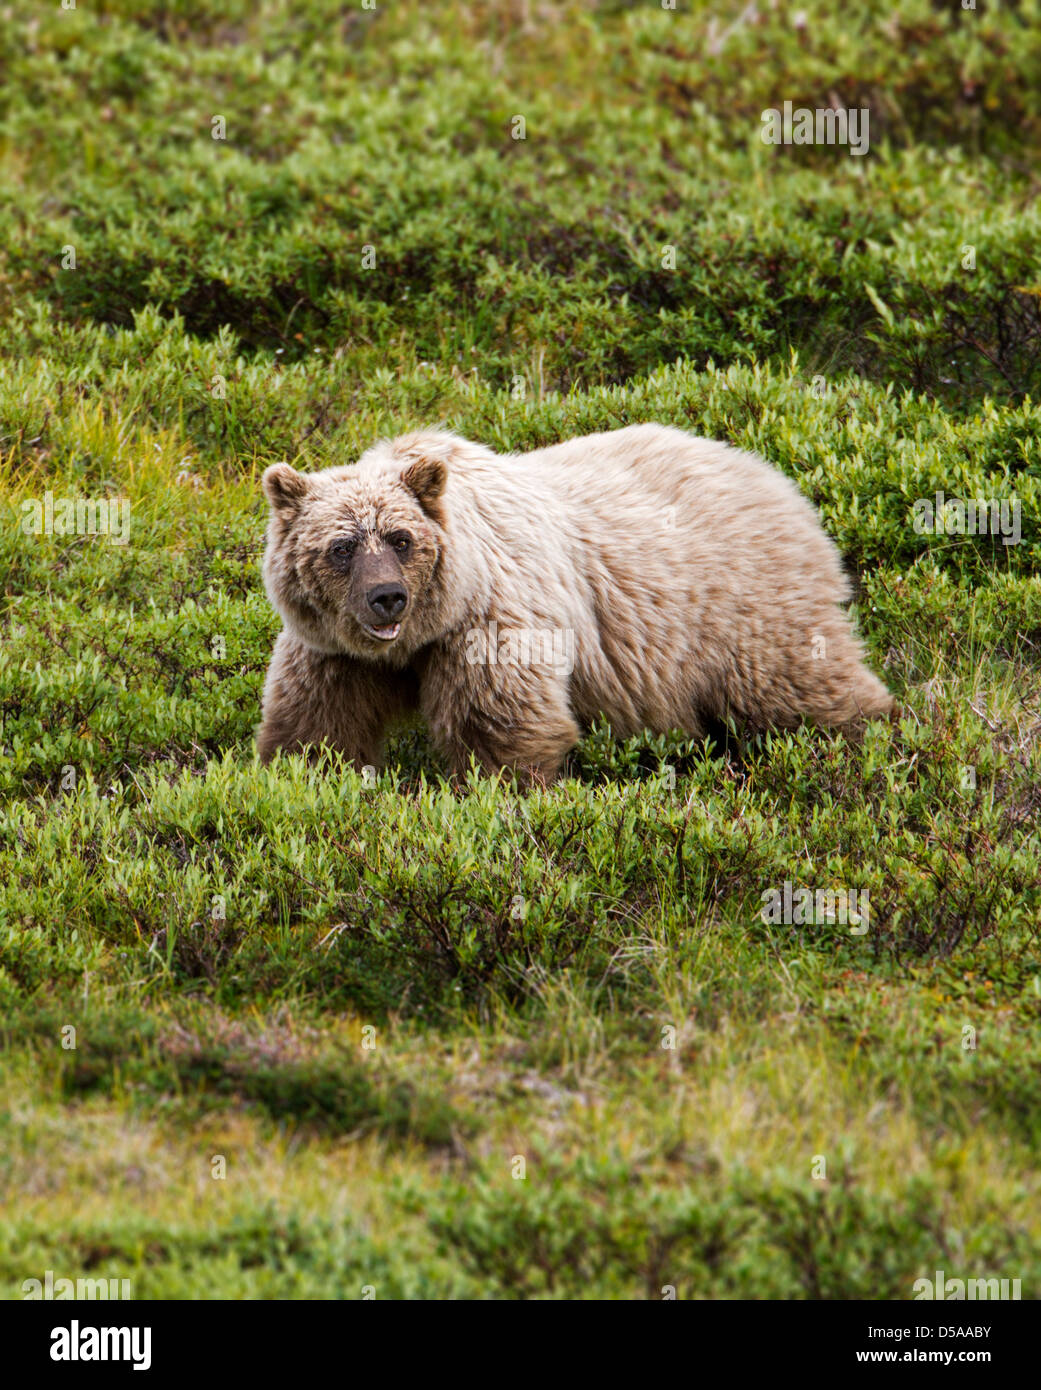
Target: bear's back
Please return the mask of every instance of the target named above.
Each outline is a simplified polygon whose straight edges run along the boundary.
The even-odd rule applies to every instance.
[[[849,592],[838,553],[822,529],[815,511],[793,482],[756,455],[668,427],[641,425],[581,438],[498,461],[505,469],[500,481],[514,493],[539,537],[540,568],[531,567],[529,582],[538,574],[541,593],[579,595],[592,624],[581,623],[575,679],[576,707],[585,715],[584,687],[619,728],[667,727],[667,711],[674,707],[677,661],[687,669],[693,653],[709,687],[718,683],[732,658],[734,625],[768,642],[763,615],[770,612],[772,624],[800,624],[809,594],[814,604],[845,602]],[[575,622],[572,601],[558,608]]]
[[[510,470],[511,482],[548,521],[547,511],[612,569],[619,560],[655,568],[650,557],[655,551],[666,566],[732,572],[737,583],[776,563],[778,575],[789,571],[798,557],[841,582],[838,557],[821,528],[817,514],[793,481],[756,455],[721,442],[700,438],[667,426],[639,425],[588,436],[498,461]]]

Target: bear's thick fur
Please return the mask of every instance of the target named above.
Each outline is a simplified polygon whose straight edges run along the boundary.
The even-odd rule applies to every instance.
[[[580,438],[522,455],[503,456],[448,433],[423,432],[376,444],[354,465],[302,476],[284,463],[268,468],[262,481],[271,507],[264,571],[268,595],[285,622],[268,670],[258,742],[261,756],[327,743],[361,765],[378,763],[387,726],[419,711],[454,771],[464,771],[472,753],[487,770],[514,769],[523,780],[552,781],[585,725],[604,715],[617,736],[679,729],[699,737],[708,723],[729,717],[748,729],[791,728],[804,720],[849,729],[892,709],[890,692],[866,666],[844,610],[851,594],[837,551],[796,486],[757,456],[670,428],[642,425]]]

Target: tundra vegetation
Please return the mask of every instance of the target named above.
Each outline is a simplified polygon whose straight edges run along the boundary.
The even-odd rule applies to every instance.
[[[73,10],[9,0],[0,29],[0,998],[0,1294],[19,1299],[26,1278],[130,1278],[135,1297],[605,1297],[910,1298],[919,1277],[1020,1279],[1025,1298],[1041,1289],[1041,846],[1039,183],[1041,32],[1039,3],[767,4],[381,3],[373,10],[321,0],[81,0]],[[304,470],[352,459],[377,436],[437,423],[505,452],[640,421],[661,421],[758,450],[800,483],[855,574],[857,625],[904,713],[856,746],[804,729],[739,747],[589,733],[558,786],[524,796],[485,778],[449,786],[419,731],[401,734],[378,778],[289,759],[261,768],[252,745],[263,675],[278,624],[259,582],[263,468],[281,458]],[[764,143],[760,116],[785,105],[869,110],[870,149]],[[1020,504],[1019,540],[916,517],[936,495]],[[130,504],[128,538],[41,524],[46,496]],[[868,930],[825,910],[809,921],[764,920],[763,902],[802,891],[869,898]]]

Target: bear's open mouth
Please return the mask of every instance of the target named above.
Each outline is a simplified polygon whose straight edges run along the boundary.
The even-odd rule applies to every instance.
[[[374,626],[362,623],[362,625],[369,634],[383,641],[389,641],[396,638],[400,630],[401,625],[400,621],[382,626]]]

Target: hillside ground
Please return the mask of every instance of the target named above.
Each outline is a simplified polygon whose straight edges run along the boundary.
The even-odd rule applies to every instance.
[[[67,11],[13,1],[0,28],[0,579],[0,1295],[19,1299],[28,1277],[129,1277],[135,1297],[507,1298],[909,1298],[919,1276],[1020,1278],[1025,1298],[1041,1288],[1041,846],[1039,183],[1041,44],[1038,4],[773,5],[385,4],[106,0]],[[800,483],[856,575],[856,623],[904,713],[856,746],[806,729],[727,750],[592,731],[558,786],[523,796],[484,778],[449,787],[421,731],[401,736],[375,786],[343,766],[257,765],[252,741],[265,665],[279,624],[260,586],[264,466],[283,457],[304,470],[353,459],[374,437],[436,422],[506,451],[639,421],[659,421],[758,450]],[[828,105],[871,110],[871,150],[764,145],[763,109]],[[1020,540],[915,529],[914,506],[944,496],[1020,501]],[[783,887],[870,892],[870,925],[764,922],[764,894]],[[46,498],[128,499],[128,537],[34,534],[22,524]]]

